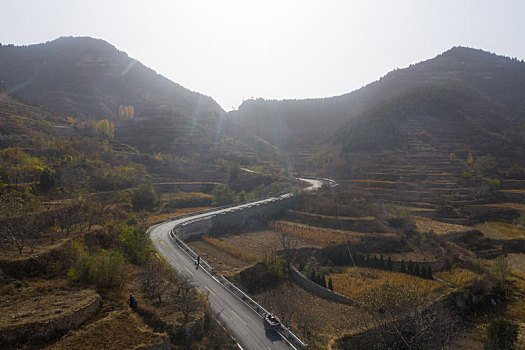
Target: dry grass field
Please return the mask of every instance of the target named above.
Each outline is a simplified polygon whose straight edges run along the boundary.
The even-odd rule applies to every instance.
[[[412,219],[418,231],[422,233],[426,233],[432,231],[435,235],[440,235],[458,232],[468,231],[471,228],[461,225],[446,223],[435,220],[429,219],[431,218],[417,216],[413,216]]]
[[[507,255],[507,259],[509,263],[512,268],[519,271],[523,273],[525,273],[525,253],[510,253]]]
[[[238,235],[230,235],[220,238],[228,245],[236,247],[249,254],[253,254],[261,260],[265,255],[269,255],[283,249],[281,243],[282,233],[271,230],[260,231],[250,232]],[[293,243],[296,249],[310,247],[318,247],[318,245],[298,238]]]
[[[244,261],[247,263],[253,263],[257,261],[257,256],[253,254],[249,253],[238,247],[234,245],[229,244],[220,239],[205,236],[201,238],[205,242],[229,254],[234,257]]]
[[[189,246],[199,255],[212,266],[217,273],[227,276],[233,276],[250,265],[250,264],[212,245],[202,240],[189,243]]]
[[[193,208],[184,208],[178,209],[172,212],[154,215],[148,217],[146,221],[146,225],[151,225],[160,222],[168,220],[171,217],[187,214],[194,212],[210,209],[210,207],[197,207]]]
[[[160,200],[163,201],[167,201],[175,199],[199,198],[210,198],[214,197],[212,195],[200,192],[169,192],[165,193],[160,194]]]
[[[234,275],[244,268],[255,262],[263,259],[265,255],[270,255],[283,249],[281,242],[282,234],[271,230],[265,230],[239,234],[232,234],[218,238],[204,237],[200,240],[189,243],[190,247],[194,250],[213,266],[216,270],[225,275]],[[297,240],[293,242],[294,248],[316,247],[317,245],[301,240]]]
[[[357,307],[345,305],[315,296],[307,292],[293,283],[283,283],[274,289],[263,292],[254,296],[255,299],[267,306],[270,312],[274,313],[283,319],[287,317],[292,313],[291,323],[298,332],[299,336],[307,340],[310,344],[312,349],[325,349],[330,339],[338,336],[349,329],[354,329],[360,327],[366,327],[367,325],[363,323],[363,311]],[[312,339],[308,339],[302,331],[301,325],[307,325],[310,330],[322,337],[321,344],[315,344]]]
[[[334,291],[352,298],[357,299],[369,293],[373,293],[375,289],[387,282],[394,286],[403,286],[410,285],[423,296],[436,297],[448,291],[449,287],[442,283],[437,281],[429,280],[401,273],[361,267],[347,267],[341,269],[341,272],[327,275],[326,280],[331,277]]]
[[[132,311],[127,309],[115,311],[108,313],[102,318],[78,330],[73,330],[61,340],[45,349],[51,350],[74,349],[100,349],[111,350],[132,349],[145,348],[159,344],[168,344],[168,338],[166,334],[155,333],[148,327],[142,323],[138,315],[131,312]]]
[[[511,224],[502,222],[487,222],[485,223],[474,226],[474,228],[480,230],[483,234],[489,238],[498,239],[525,239],[525,229],[521,228],[516,225]]]
[[[307,241],[323,246],[331,244],[337,244],[344,243],[349,240],[350,241],[359,242],[359,238],[364,235],[362,233],[324,228],[317,227],[285,221],[273,221],[268,224],[273,230]]]
[[[74,290],[68,284],[66,280],[57,280],[53,281],[41,280],[16,285],[13,283],[3,287],[0,291],[2,297],[0,303],[0,328],[35,322],[48,322],[52,320],[66,315],[92,302],[98,295],[94,290],[88,289]]]
[[[457,287],[461,287],[470,284],[478,278],[477,274],[469,270],[459,268],[455,268],[448,271],[443,271],[434,273],[434,277],[438,278],[444,281],[452,284]]]

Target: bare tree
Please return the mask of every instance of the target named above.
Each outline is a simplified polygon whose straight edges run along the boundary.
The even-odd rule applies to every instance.
[[[309,342],[313,339],[315,334],[319,330],[318,318],[307,309],[303,308],[298,308],[298,309],[295,315],[295,321],[299,330],[305,339]]]
[[[68,204],[68,205],[57,212],[55,216],[55,220],[63,232],[65,231],[66,236],[68,236],[75,225],[81,224],[86,221],[86,209],[84,204],[81,200],[75,199],[72,203]]]
[[[152,300],[156,299],[159,305],[163,303],[166,293],[171,289],[175,289],[175,285],[177,285],[179,280],[174,271],[170,268],[165,260],[154,257],[149,260],[144,273],[142,282],[143,290],[147,299]]]
[[[369,344],[360,344],[360,346],[372,346],[381,349],[427,349],[440,348],[449,341],[456,330],[458,321],[451,311],[440,302],[430,303],[423,298],[417,291],[407,286],[394,286],[386,283],[374,292],[370,293],[357,302],[368,314],[368,323],[373,325],[372,331],[367,332],[366,340]]]
[[[291,269],[291,264],[295,256],[295,250],[297,246],[298,242],[298,241],[290,236],[283,233],[282,232],[280,239],[281,247],[283,250],[284,257],[286,264],[287,272],[289,273]]]
[[[185,278],[181,278],[179,281],[179,287],[176,294],[174,293],[173,297],[174,301],[173,305],[176,311],[181,312],[184,317],[184,324],[186,324],[191,316],[203,307],[205,302],[203,297],[191,283],[189,283],[189,279]]]
[[[37,216],[35,212],[39,209],[39,203],[32,194],[15,189],[2,188],[0,195],[0,235],[4,241],[11,242],[17,249],[21,256],[24,249],[31,241],[32,249],[33,251],[41,231],[37,224]]]

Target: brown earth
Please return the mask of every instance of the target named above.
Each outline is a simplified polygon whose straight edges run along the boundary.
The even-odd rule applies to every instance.
[[[269,254],[283,249],[281,242],[282,234],[271,230],[265,230],[263,231],[251,232],[238,235],[230,235],[223,238],[224,242],[237,247],[258,256],[262,259],[265,254]],[[294,238],[296,241],[295,248],[316,247],[320,247],[314,243]]]
[[[212,245],[201,240],[189,243],[189,246],[200,256],[212,266],[217,273],[227,276],[232,276],[238,273],[250,265],[244,261],[229,254],[219,249]]]
[[[94,290],[89,289],[85,289],[77,291],[61,290],[57,290],[49,294],[42,294],[35,292],[27,296],[27,290],[32,288],[22,287],[19,289],[27,289],[16,295],[5,294],[0,305],[0,327],[5,328],[15,326],[26,323],[39,322],[49,322],[54,319],[62,316],[80,308],[98,296]]]
[[[524,273],[525,273],[525,253],[510,253],[507,255],[507,259],[511,267]]]
[[[281,238],[281,234],[271,230],[266,230],[235,235],[220,236],[220,239],[226,244],[237,248],[249,254],[255,255],[259,260],[263,259],[265,255],[269,255],[282,249]],[[233,276],[250,265],[250,264],[206,242],[200,240],[189,243],[190,247],[213,267],[217,272],[226,276]],[[298,240],[294,248],[317,247],[312,243]]]
[[[324,346],[315,348],[325,348],[329,340],[350,329],[366,326],[363,322],[363,313],[358,307],[346,305],[318,297],[311,294],[299,287],[294,283],[285,282],[273,289],[254,296],[256,300],[267,306],[270,312],[274,313],[284,320],[282,311],[289,313],[293,312],[291,325],[298,331],[299,336],[311,343],[313,339],[308,339],[307,334],[304,334],[302,325],[306,325],[310,331],[321,336],[322,342]]]

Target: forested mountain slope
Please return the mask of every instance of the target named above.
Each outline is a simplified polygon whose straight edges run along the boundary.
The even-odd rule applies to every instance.
[[[216,161],[222,159],[250,164],[261,158],[268,160],[276,156],[275,150],[264,140],[255,141],[249,134],[238,132],[225,117],[222,108],[211,98],[189,90],[163,77],[105,41],[86,37],[63,37],[47,43],[20,47],[11,45],[0,46],[0,73],[1,89],[14,99],[69,119],[66,126],[71,135],[84,136],[103,135],[111,142],[113,151],[126,153],[132,160],[145,165],[154,177],[154,181],[193,180],[217,180]]]
[[[228,117],[238,122],[248,130],[286,150],[293,151],[308,149],[315,145],[326,144],[328,139],[349,120],[400,96],[422,87],[435,86],[454,87],[460,90],[468,90],[485,104],[489,103],[497,113],[505,116],[508,121],[522,120],[525,116],[525,63],[479,50],[462,47],[455,47],[432,59],[400,69],[391,72],[377,81],[345,95],[322,99],[267,101],[260,99],[247,101],[240,106],[238,111],[230,112]],[[508,128],[514,128],[515,123],[505,124]]]
[[[80,118],[114,118],[119,116],[119,106],[133,105],[136,115],[160,108],[173,110],[181,113],[203,115],[223,112],[216,102],[209,97],[191,91],[158,74],[105,41],[86,37],[63,37],[46,43],[27,46],[4,45],[0,47],[0,80],[4,80],[8,93],[32,104],[41,105],[55,112]]]

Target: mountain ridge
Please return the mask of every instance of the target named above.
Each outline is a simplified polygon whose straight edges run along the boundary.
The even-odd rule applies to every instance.
[[[268,140],[274,144],[285,144],[284,149],[290,151],[309,148],[319,143],[319,138],[315,139],[312,135],[306,135],[301,130],[315,130],[324,137],[329,137],[341,127],[344,123],[371,108],[421,86],[436,85],[448,86],[453,85],[462,85],[480,94],[482,98],[488,99],[503,113],[517,119],[525,115],[525,63],[481,50],[462,47],[454,47],[435,57],[412,65],[406,68],[393,70],[377,80],[347,94],[321,99],[291,100],[249,100],[244,102],[237,111],[229,112],[228,116],[255,134]],[[280,129],[275,136],[270,126],[266,124],[264,118],[270,119],[270,124],[278,120]]]
[[[0,80],[3,80],[9,94],[33,104],[42,105],[49,109],[61,114],[83,119],[92,118],[117,118],[120,106],[133,104],[137,114],[158,107],[202,114],[213,113],[223,114],[224,110],[210,97],[189,90],[159,74],[104,40],[87,37],[63,37],[44,43],[25,46],[4,45],[0,47]]]

